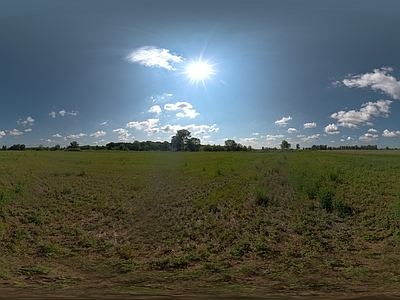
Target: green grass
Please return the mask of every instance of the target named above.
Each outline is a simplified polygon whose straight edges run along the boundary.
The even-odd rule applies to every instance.
[[[156,291],[248,291],[263,292],[359,290],[372,291],[377,288],[394,291],[399,289],[400,271],[396,265],[400,258],[400,157],[390,153],[339,152],[291,151],[236,153],[126,152],[0,151],[0,286],[27,289],[82,290],[96,285],[99,290],[117,289],[126,292],[139,287]]]

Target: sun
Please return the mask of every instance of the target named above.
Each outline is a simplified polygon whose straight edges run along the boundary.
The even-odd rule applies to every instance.
[[[212,67],[209,63],[200,60],[198,61],[192,62],[187,66],[186,71],[187,77],[193,82],[197,82],[202,81],[204,84],[204,80],[210,78],[210,76],[214,74],[214,71]]]

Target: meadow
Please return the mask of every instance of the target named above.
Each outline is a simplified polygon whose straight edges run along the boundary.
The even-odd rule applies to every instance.
[[[315,294],[356,293],[398,293],[400,286],[400,153],[396,151],[352,151],[190,152],[68,151],[0,151],[0,288],[3,292],[50,293],[181,293],[292,294],[311,293]]]

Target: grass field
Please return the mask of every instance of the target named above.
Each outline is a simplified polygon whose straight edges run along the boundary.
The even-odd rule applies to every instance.
[[[305,151],[190,153],[168,152],[141,152],[95,151],[91,152],[43,151],[0,151],[0,290],[9,292],[112,293],[143,293],[166,292],[263,294],[268,293],[308,293],[365,292],[398,293],[400,288],[400,152],[351,152]]]

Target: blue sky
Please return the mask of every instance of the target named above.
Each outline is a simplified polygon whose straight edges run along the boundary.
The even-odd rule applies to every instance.
[[[330,146],[375,144],[381,147],[400,147],[400,40],[397,35],[400,24],[400,0],[348,1],[289,1],[215,0],[153,1],[56,0],[42,1],[0,0],[0,145],[23,143],[29,146],[65,146],[75,140],[82,145],[103,145],[109,142],[142,140],[167,141],[181,128],[187,129],[204,144],[223,144],[227,138],[254,148],[279,146],[283,139],[305,148],[317,143]],[[191,72],[196,61],[208,72],[197,76]]]

